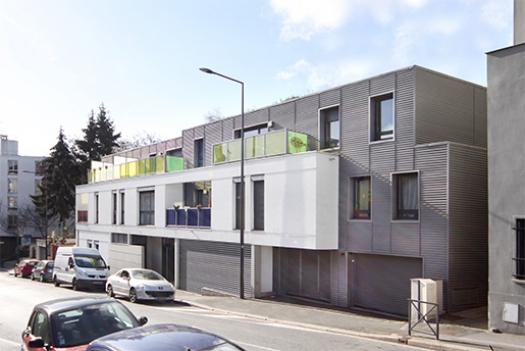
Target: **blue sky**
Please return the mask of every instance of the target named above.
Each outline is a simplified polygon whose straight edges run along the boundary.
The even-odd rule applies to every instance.
[[[69,139],[80,138],[91,110],[104,103],[118,131],[127,139],[144,132],[155,134],[163,140],[179,136],[182,130],[205,123],[205,114],[218,110],[223,117],[240,114],[240,85],[227,80],[200,72],[198,67],[208,67],[245,83],[245,110],[265,107],[291,96],[304,95],[416,64],[486,86],[486,52],[512,45],[513,0],[193,0],[189,1],[163,0],[0,0],[0,132],[19,142],[19,154],[27,156],[45,156],[56,142],[60,126]]]

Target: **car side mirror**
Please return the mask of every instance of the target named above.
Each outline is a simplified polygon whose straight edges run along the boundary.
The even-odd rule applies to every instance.
[[[71,269],[74,267],[74,263],[70,263],[69,265],[69,269],[70,267]]]
[[[139,318],[139,322],[141,326],[145,325],[148,321],[148,318],[146,316],[142,316]]]
[[[28,347],[31,348],[43,348],[45,347],[45,343],[43,339],[40,337],[33,339],[28,342]]]

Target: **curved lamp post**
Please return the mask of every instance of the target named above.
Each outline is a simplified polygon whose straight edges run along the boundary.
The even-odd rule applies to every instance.
[[[241,148],[240,171],[240,219],[240,298],[244,300],[244,235],[245,199],[244,192],[245,194],[244,173],[244,104],[244,83],[238,80],[214,71],[208,68],[199,68],[202,72],[219,76],[226,79],[241,84]]]

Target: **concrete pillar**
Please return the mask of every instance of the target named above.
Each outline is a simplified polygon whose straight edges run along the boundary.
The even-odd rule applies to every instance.
[[[525,43],[525,0],[514,0],[514,45],[518,45],[524,43]]]

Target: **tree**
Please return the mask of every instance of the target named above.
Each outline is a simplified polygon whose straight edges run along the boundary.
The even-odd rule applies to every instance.
[[[36,208],[40,217],[49,219],[57,217],[60,228],[64,228],[69,219],[74,216],[75,202],[75,186],[80,183],[82,178],[81,167],[76,158],[71,151],[68,145],[62,129],[60,128],[58,140],[52,149],[49,157],[45,158],[42,162],[44,173],[40,187],[41,194],[31,196],[32,201]]]
[[[220,120],[223,118],[222,114],[219,108],[215,108],[213,109],[208,111],[204,116],[206,123],[209,123]]]
[[[160,137],[154,133],[148,132],[144,130],[140,133],[135,134],[131,140],[123,139],[119,139],[119,147],[114,152],[119,152],[132,149],[157,143],[161,141]]]
[[[82,173],[81,184],[86,182],[87,171],[91,168],[91,161],[100,161],[102,157],[114,153],[119,147],[119,143],[120,133],[115,133],[115,128],[112,121],[109,117],[109,113],[103,103],[99,107],[99,111],[95,119],[93,109],[88,119],[88,124],[86,128],[82,129],[84,135],[83,139],[76,139],[74,145],[74,154],[80,161]]]

